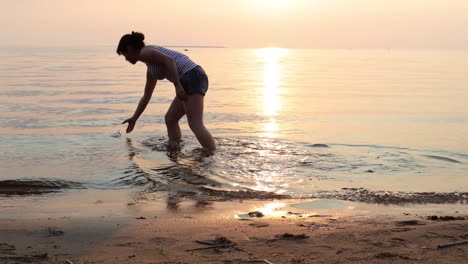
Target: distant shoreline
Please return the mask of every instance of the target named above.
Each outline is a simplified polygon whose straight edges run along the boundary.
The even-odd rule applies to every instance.
[[[228,48],[225,46],[189,46],[173,45],[161,45],[165,47],[176,48]]]
[[[87,49],[98,48],[96,49],[103,48],[115,48],[114,45],[106,45],[84,46],[52,46],[30,45],[20,45],[18,46],[0,46],[0,50],[10,50],[14,49],[18,50],[23,49]],[[199,45],[171,45],[157,44],[164,47],[173,48],[229,48],[225,46],[221,46]]]
[[[278,47],[283,49],[298,50],[322,50],[345,51],[349,51],[353,52],[358,51],[373,51],[396,52],[443,52],[468,52],[468,48],[456,49],[416,49],[406,48],[408,49],[400,48],[338,48],[334,47],[328,48],[312,47],[306,48],[308,47]],[[29,50],[33,49],[42,50],[50,49],[63,50],[73,50],[96,49],[116,49],[115,45],[111,44],[101,44],[89,46],[83,45],[68,46],[66,45],[61,46],[59,45],[55,46],[37,45],[32,44],[30,45],[0,45],[0,51],[23,50]],[[229,48],[238,49],[257,49],[268,48],[266,47],[234,47],[218,45],[169,45],[154,43],[150,43],[169,48],[193,48],[216,49],[225,49]]]

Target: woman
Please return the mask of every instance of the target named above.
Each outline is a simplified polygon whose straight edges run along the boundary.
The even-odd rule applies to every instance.
[[[186,114],[189,126],[202,146],[209,151],[214,151],[216,148],[213,137],[204,125],[203,120],[204,96],[208,89],[208,78],[202,67],[196,64],[185,55],[181,53],[160,46],[150,45],[146,46],[144,42],[144,37],[143,33],[133,32],[123,36],[120,40],[117,50],[118,55],[123,55],[128,62],[135,64],[140,61],[147,65],[146,82],[144,93],[133,116],[122,123],[129,123],[126,132],[129,133],[134,129],[136,122],[145,109],[150,100],[157,82],[157,80],[167,79],[174,84],[176,95],[171,104],[165,116],[165,121],[167,128],[168,136],[170,141],[180,141],[181,137],[181,131],[178,122]]]

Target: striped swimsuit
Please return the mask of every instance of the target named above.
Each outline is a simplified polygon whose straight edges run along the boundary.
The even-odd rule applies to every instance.
[[[194,68],[198,65],[191,60],[188,56],[179,52],[165,48],[160,46],[153,45],[148,47],[150,47],[159,52],[165,55],[174,59],[178,71],[179,79],[186,73]],[[155,64],[147,64],[148,70],[151,75],[156,79],[160,80],[165,79],[167,75],[165,67],[161,65]]]

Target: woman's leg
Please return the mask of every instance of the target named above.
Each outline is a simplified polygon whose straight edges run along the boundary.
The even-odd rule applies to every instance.
[[[212,136],[209,132],[204,125],[203,120],[204,96],[200,94],[194,93],[196,94],[189,95],[187,100],[183,102],[185,110],[190,129],[192,130],[199,142],[204,148],[210,151],[214,151],[216,148],[214,140]]]
[[[175,97],[170,106],[165,116],[165,121],[167,129],[169,140],[174,141],[180,141],[181,137],[181,132],[178,121],[183,117],[185,113],[184,106],[182,102],[179,98]]]

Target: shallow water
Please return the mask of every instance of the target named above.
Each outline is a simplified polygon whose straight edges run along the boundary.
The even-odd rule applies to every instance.
[[[367,201],[377,201],[386,195],[407,201],[418,200],[433,202],[465,202],[468,189],[467,173],[468,165],[468,104],[467,76],[468,52],[416,51],[389,51],[245,49],[212,49],[190,48],[187,54],[204,67],[210,78],[210,88],[206,97],[205,122],[216,138],[218,149],[213,156],[202,152],[183,118],[182,125],[184,140],[179,146],[168,146],[163,117],[174,94],[173,88],[168,81],[159,82],[150,105],[137,124],[135,132],[116,138],[110,136],[116,131],[126,129],[119,123],[132,115],[143,90],[145,71],[144,65],[132,66],[116,55],[111,46],[91,49],[2,49],[0,71],[0,191],[5,198],[18,195],[46,194],[84,189],[137,189],[149,194],[163,194],[203,199],[263,198],[279,197],[309,198],[314,197],[334,197]],[[425,197],[422,192],[443,192],[449,195]]]

